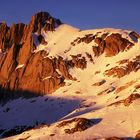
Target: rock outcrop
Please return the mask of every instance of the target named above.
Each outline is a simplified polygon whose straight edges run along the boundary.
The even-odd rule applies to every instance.
[[[135,100],[140,98],[140,94],[136,93],[138,94],[132,94],[125,99],[118,101],[109,105],[110,106],[114,105],[117,106],[121,104],[125,105],[123,106],[128,106],[134,102]]]
[[[60,127],[58,128],[63,127],[69,127],[66,129],[64,129],[65,133],[70,134],[80,131],[83,131],[87,129],[93,125],[95,123],[90,120],[85,118],[75,118],[67,121],[64,121],[57,125],[57,127]],[[74,127],[69,129],[70,124],[71,125]]]
[[[131,61],[127,60],[126,62],[124,59],[125,65],[121,66],[122,63],[120,63],[120,66],[116,66],[110,69],[106,70],[104,74],[108,76],[111,76],[120,78],[124,76],[129,74],[134,71],[135,72],[136,72],[140,69],[140,65],[139,60],[140,62],[140,56],[139,55],[137,56]],[[123,62],[122,60],[121,62]]]
[[[105,52],[105,53],[107,57],[111,57],[114,56],[120,52],[124,52],[122,51],[127,50],[131,48],[134,44],[121,36],[121,35],[117,33],[113,33],[113,34],[107,36],[107,34],[103,34],[102,37],[97,37],[96,36],[95,41],[98,45],[99,46],[95,46],[94,45],[93,50],[95,54],[95,56],[98,56]]]
[[[140,130],[139,130],[136,135],[135,138],[137,140],[139,140],[140,138]]]

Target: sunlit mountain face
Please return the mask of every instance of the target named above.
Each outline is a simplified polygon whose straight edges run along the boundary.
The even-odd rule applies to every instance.
[[[140,103],[140,35],[133,31],[124,30],[120,29],[108,28],[88,30],[81,30],[64,23],[60,20],[53,17],[48,12],[39,12],[32,17],[30,23],[27,25],[22,23],[14,24],[9,27],[5,22],[0,23],[0,137],[9,140],[35,140],[39,139],[44,140],[61,140],[65,139],[72,140],[90,140],[95,139],[114,140],[140,138],[140,111],[139,107]]]

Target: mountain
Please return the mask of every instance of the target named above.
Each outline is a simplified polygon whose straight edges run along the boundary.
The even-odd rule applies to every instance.
[[[63,139],[76,140],[81,140],[102,139],[111,140],[140,138],[140,108],[139,110],[140,101],[140,35],[133,31],[119,29],[109,28],[89,30],[82,30],[63,23],[46,12],[39,12],[32,17],[28,25],[22,23],[14,24],[9,27],[4,22],[0,24],[0,134],[1,138],[8,137],[7,140],[39,139],[43,140],[50,139],[59,140]]]

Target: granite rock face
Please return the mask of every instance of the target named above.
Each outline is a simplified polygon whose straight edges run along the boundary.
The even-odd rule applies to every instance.
[[[61,76],[55,71],[56,67],[54,66],[54,62],[55,63],[53,59],[52,60],[48,58],[44,59],[43,55],[44,53],[43,51],[35,54],[33,51],[35,47],[35,45],[33,42],[33,33],[37,33],[39,42],[43,44],[47,45],[47,43],[44,39],[41,33],[42,28],[44,28],[46,32],[49,31],[54,31],[56,24],[58,27],[61,23],[62,24],[60,20],[54,18],[46,12],[42,12],[35,14],[31,19],[30,24],[26,25],[22,23],[16,24],[11,25],[11,27],[9,27],[4,23],[0,23],[0,48],[1,52],[0,59],[0,86],[1,88],[5,88],[13,90],[26,90],[34,92],[41,94],[46,94],[50,93],[64,84],[62,76]],[[48,78],[44,79],[46,78],[44,77],[50,77]]]

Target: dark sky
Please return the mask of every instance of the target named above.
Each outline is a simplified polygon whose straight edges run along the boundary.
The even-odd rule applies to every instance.
[[[109,27],[127,29],[134,30],[140,33],[140,0],[0,0],[0,21],[6,21],[8,24],[20,22],[28,23],[30,20],[31,16],[35,13],[39,11],[46,11],[50,13],[53,17],[59,18],[64,22],[72,25],[79,28],[84,29],[89,29],[100,28]]]

